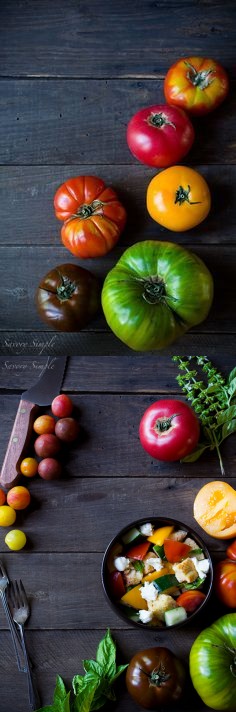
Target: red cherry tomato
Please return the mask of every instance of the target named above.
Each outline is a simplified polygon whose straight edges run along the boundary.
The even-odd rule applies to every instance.
[[[66,394],[62,394],[57,396],[56,396],[52,402],[51,407],[52,413],[56,416],[60,418],[66,417],[71,415],[73,408],[73,404],[70,398]]]
[[[231,560],[236,561],[236,538],[228,547],[226,551],[227,557]]]
[[[177,563],[181,561],[188,554],[191,549],[192,548],[188,545],[182,542],[169,539],[164,540],[164,549],[165,555],[168,561],[172,563]]]
[[[216,564],[214,571],[215,590],[220,601],[228,607],[231,608],[236,608],[236,561],[223,560]]]
[[[176,603],[180,606],[184,608],[185,608],[186,612],[192,613],[193,612],[199,607],[204,600],[205,600],[206,596],[203,592],[195,590],[191,590],[183,593],[176,599]]]
[[[194,412],[188,405],[181,401],[175,400],[160,400],[153,403],[145,412],[140,422],[139,433],[141,443],[144,449],[153,457],[159,460],[168,461],[174,461],[182,459],[189,454],[196,446],[198,442],[200,432],[200,428],[198,420]]]
[[[132,117],[127,128],[127,142],[131,152],[137,159],[149,166],[162,167],[167,167],[178,163],[189,151],[193,143],[195,134],[191,123],[185,112],[181,110],[166,104],[161,104],[148,107],[141,110]]]
[[[142,560],[148,551],[150,547],[150,543],[148,542],[145,542],[133,547],[128,551],[126,555],[128,558],[132,558],[138,560]]]
[[[80,431],[80,427],[77,421],[73,418],[63,418],[57,421],[55,428],[55,433],[58,438],[63,441],[68,442],[72,442],[77,439]]]
[[[54,458],[48,457],[40,461],[38,468],[38,473],[43,479],[47,480],[51,480],[59,478],[61,476],[62,468],[61,463]]]
[[[60,449],[61,445],[60,440],[53,434],[46,434],[46,433],[39,436],[36,440],[34,444],[35,451],[38,456],[43,458],[52,457],[57,454]]]

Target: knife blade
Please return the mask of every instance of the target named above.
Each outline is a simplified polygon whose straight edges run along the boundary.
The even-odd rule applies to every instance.
[[[22,459],[26,456],[32,434],[33,427],[33,423],[40,407],[49,405],[55,397],[59,394],[63,381],[67,360],[67,356],[53,357],[49,356],[45,365],[36,384],[35,384],[22,394],[12,430],[3,464],[0,477],[0,484],[4,487],[8,489],[14,485],[21,475],[20,466]]]

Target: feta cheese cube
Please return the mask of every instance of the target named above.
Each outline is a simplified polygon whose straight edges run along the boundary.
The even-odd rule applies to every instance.
[[[138,610],[139,616],[139,618],[142,623],[149,623],[152,619],[152,614],[150,611],[142,609],[144,610]]]
[[[152,582],[149,582],[151,583],[145,581],[144,585],[140,588],[141,597],[148,602],[156,600],[158,596],[158,591]]]
[[[121,557],[116,557],[114,560],[114,565],[117,570],[121,572],[122,572],[127,568],[128,568],[130,561],[129,559],[123,556],[119,556]]]
[[[154,528],[151,523],[146,523],[140,526],[140,531],[143,535],[147,536],[151,536],[154,530]]]

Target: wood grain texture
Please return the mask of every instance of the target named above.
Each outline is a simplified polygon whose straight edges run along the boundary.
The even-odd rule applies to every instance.
[[[0,163],[9,165],[78,164],[83,165],[100,163],[105,165],[114,164],[134,164],[134,159],[128,148],[126,140],[126,128],[129,120],[140,108],[164,102],[163,81],[129,79],[117,80],[66,80],[32,80],[1,79],[0,83],[4,101],[4,110],[1,116]],[[236,105],[235,82],[232,81],[232,91],[225,103],[212,114],[196,122],[196,140],[187,160],[191,164],[211,163],[236,164],[234,124]]]
[[[61,0],[55,0],[49,4],[47,0],[34,0],[34,2],[11,0],[11,3],[1,3],[1,36],[0,46],[1,74],[7,76],[29,76],[90,77],[163,76],[170,65],[181,55],[186,54],[212,56],[220,61],[227,67],[231,74],[235,74],[234,31],[235,23],[235,4],[233,0],[217,0],[189,1],[161,0],[157,3],[150,0],[133,0],[129,3],[125,0],[104,0],[102,4],[97,0],[93,0],[89,4],[84,0],[67,0],[66,4]],[[19,42],[19,35],[23,38]]]
[[[197,165],[196,169],[204,176],[208,183],[212,194],[212,207],[208,218],[193,230],[178,234],[163,228],[150,218],[146,209],[146,189],[156,170],[137,163],[132,165],[108,165],[88,164],[81,167],[81,164],[62,166],[6,166],[2,167],[0,175],[0,199],[2,220],[5,228],[0,233],[0,244],[5,247],[31,245],[38,247],[60,245],[61,222],[54,217],[53,198],[59,185],[73,175],[97,175],[116,190],[127,211],[127,224],[119,242],[124,248],[141,239],[153,239],[180,240],[182,244],[211,245],[218,244],[222,246],[236,243],[236,218],[235,214],[236,194],[236,167],[232,165],[225,165],[223,170],[219,170],[213,165]],[[70,259],[70,252],[64,253]]]

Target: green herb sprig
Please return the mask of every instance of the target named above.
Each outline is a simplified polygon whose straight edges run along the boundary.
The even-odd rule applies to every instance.
[[[190,402],[198,417],[202,425],[203,441],[199,443],[193,452],[181,460],[184,462],[195,462],[202,454],[207,449],[216,450],[220,463],[221,473],[224,477],[225,473],[220,450],[221,443],[231,434],[236,431],[236,368],[232,369],[226,381],[219,371],[206,356],[190,356],[186,357],[174,356],[173,361],[178,364],[180,372],[176,379],[184,394]]]
[[[116,665],[116,646],[108,629],[104,637],[99,643],[96,656],[96,660],[83,660],[83,666],[85,671],[85,675],[75,675],[72,680],[73,698],[71,700],[71,691],[67,691],[62,679],[58,674],[54,693],[53,704],[42,708],[36,712],[89,712],[100,709],[109,700],[113,702],[117,699],[112,685],[115,681],[127,667],[127,665]]]

